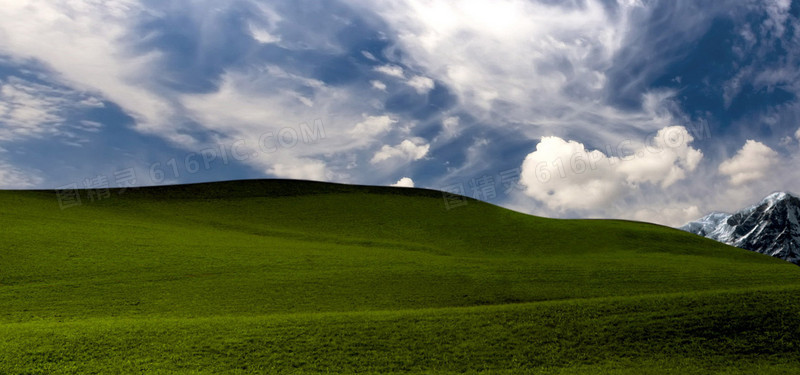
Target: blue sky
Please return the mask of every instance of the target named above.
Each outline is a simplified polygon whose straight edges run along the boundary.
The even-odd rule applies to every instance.
[[[787,0],[687,1],[608,0],[564,1],[362,1],[33,1],[9,1],[0,8],[0,188],[54,188],[71,185],[122,184],[114,176],[131,170],[138,185],[275,177],[383,185],[395,184],[458,191],[523,212],[556,217],[614,217],[678,225],[714,210],[731,211],[777,190],[798,191],[800,151],[800,2]]]

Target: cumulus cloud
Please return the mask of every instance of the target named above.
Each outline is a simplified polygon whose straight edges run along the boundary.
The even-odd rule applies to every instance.
[[[402,187],[411,188],[415,187],[414,181],[410,178],[408,177],[404,177],[400,179],[400,180],[390,186],[398,187]]]
[[[620,176],[613,167],[613,163],[619,162],[615,157],[609,158],[600,151],[587,151],[583,144],[573,141],[566,141],[558,137],[543,137],[532,153],[528,154],[523,163],[520,182],[526,187],[525,194],[545,203],[549,208],[558,210],[569,209],[589,209],[606,205],[620,194],[623,187]],[[577,167],[568,174],[566,168],[570,168],[573,161]]]
[[[351,131],[352,134],[359,136],[373,136],[387,132],[391,129],[392,125],[398,122],[396,119],[393,119],[387,115],[377,116],[368,116],[364,115],[365,120],[355,125]]]
[[[589,210],[602,208],[608,206],[623,194],[644,183],[657,184],[664,188],[686,177],[686,172],[693,171],[697,166],[702,156],[701,152],[688,146],[694,140],[684,127],[674,126],[662,129],[652,137],[648,138],[649,143],[636,147],[631,143],[628,150],[619,150],[620,156],[608,155],[598,150],[587,150],[583,144],[575,141],[569,141],[556,137],[543,137],[532,153],[528,154],[522,164],[521,183],[526,187],[525,194],[543,203],[552,210]]]
[[[417,93],[421,95],[427,94],[431,90],[436,86],[433,80],[427,77],[421,76],[415,76],[406,83],[413,88],[414,88]]]
[[[376,152],[370,162],[374,164],[391,159],[395,158],[407,161],[415,161],[421,159],[426,156],[431,146],[420,139],[411,140],[407,139],[395,146],[384,145],[378,152]]]
[[[370,82],[372,87],[375,89],[382,91],[386,91],[387,87],[386,84],[378,80],[373,80],[371,81]]]
[[[452,116],[442,119],[442,129],[441,131],[434,140],[433,142],[446,141],[458,136],[460,129],[459,130],[460,118],[457,116]]]
[[[278,36],[274,35],[269,31],[263,28],[250,24],[250,30],[252,37],[260,43],[265,44],[270,44],[280,42],[281,38]]]
[[[326,164],[322,161],[310,159],[297,159],[287,163],[277,163],[272,165],[268,172],[274,175],[285,178],[324,181],[328,180],[330,176],[327,171]]]
[[[618,170],[626,176],[626,180],[631,183],[647,182],[657,184],[664,188],[668,187],[677,181],[684,179],[687,171],[693,171],[697,166],[703,157],[702,152],[688,146],[694,139],[684,126],[672,126],[661,129],[655,136],[648,140],[648,145],[636,152],[635,157],[619,165]]]
[[[799,141],[800,141],[800,127],[795,134],[795,138]]]
[[[762,179],[769,173],[771,168],[778,162],[778,153],[762,143],[752,140],[748,140],[743,147],[736,155],[720,164],[718,169],[720,173],[729,177],[731,185],[738,186],[756,180]]]
[[[401,79],[405,78],[404,71],[402,67],[395,65],[385,65],[379,66],[374,68],[374,70],[383,74]]]

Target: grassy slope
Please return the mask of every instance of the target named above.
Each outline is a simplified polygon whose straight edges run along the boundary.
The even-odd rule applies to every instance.
[[[459,372],[471,370],[550,372],[583,372],[640,373],[655,369],[684,372],[790,371],[800,358],[800,270],[794,265],[660,226],[620,221],[567,221],[531,217],[475,201],[457,209],[446,210],[440,193],[421,190],[362,187],[291,181],[248,181],[132,190],[97,203],[59,211],[54,192],[0,192],[0,373],[118,371],[249,372],[253,370],[291,372]]]

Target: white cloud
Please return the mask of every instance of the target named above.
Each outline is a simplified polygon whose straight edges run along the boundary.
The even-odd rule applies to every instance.
[[[791,7],[792,0],[769,0],[764,2],[765,9],[768,15],[768,19],[763,23],[765,29],[772,30],[777,37],[782,37],[785,31],[785,25],[786,21],[789,17],[789,11]]]
[[[636,43],[640,38],[628,38],[633,18],[644,19],[649,11],[637,0],[619,0],[619,10],[600,1],[568,2],[507,0],[485,3],[466,0],[412,0],[401,2],[347,1],[376,12],[386,21],[389,45],[383,58],[401,57],[393,63],[375,68],[382,75],[368,85],[329,86],[302,73],[313,70],[262,66],[251,61],[226,67],[225,73],[212,80],[220,87],[185,95],[167,86],[173,77],[151,78],[168,56],[130,44],[157,35],[140,33],[137,28],[143,19],[158,19],[176,12],[198,21],[199,55],[209,55],[208,36],[226,26],[218,22],[219,3],[181,2],[179,6],[145,7],[135,0],[108,1],[80,0],[75,1],[6,2],[0,9],[0,53],[20,62],[30,58],[56,72],[52,76],[81,92],[97,93],[135,118],[137,130],[156,134],[193,151],[200,148],[192,134],[204,133],[220,144],[243,140],[256,152],[262,135],[322,119],[328,136],[323,142],[258,154],[244,162],[275,176],[318,179],[340,178],[340,171],[362,159],[382,163],[371,170],[354,170],[353,182],[394,180],[401,173],[389,167],[426,157],[431,147],[425,140],[408,139],[413,121],[403,115],[363,117],[381,107],[387,83],[408,85],[422,95],[441,84],[456,97],[455,105],[434,121],[442,121],[442,130],[431,143],[456,138],[463,126],[447,113],[463,113],[464,126],[508,126],[512,134],[537,139],[543,134],[560,135],[561,148],[574,147],[610,165],[601,173],[591,169],[580,178],[568,176],[564,179],[595,190],[595,198],[576,195],[576,205],[566,200],[553,208],[599,207],[640,186],[667,189],[697,167],[702,154],[685,143],[656,152],[640,147],[646,154],[624,162],[616,155],[588,151],[573,135],[587,134],[595,146],[628,137],[638,137],[680,121],[669,90],[644,94],[641,110],[618,110],[608,104],[610,68],[625,65],[640,45],[627,45],[631,54],[618,54],[624,40]],[[319,20],[321,31],[290,20],[275,27],[281,16],[252,1],[266,16],[243,19],[244,30],[263,43],[276,43],[288,49],[346,53],[333,34],[343,19]],[[46,90],[18,90],[0,100],[0,113],[6,116],[0,138],[47,135],[66,116],[52,100],[59,95],[40,95]],[[475,144],[461,148],[466,157],[464,164],[447,168],[469,178],[473,171],[496,167],[496,158],[484,139],[475,138]],[[786,20],[786,0],[774,2],[771,31]],[[637,79],[669,62],[656,62],[630,78],[630,87],[637,87]],[[85,105],[103,106],[103,102],[94,97],[85,99]],[[84,131],[94,131],[97,124],[83,124]],[[369,51],[361,51],[367,59],[378,61]],[[389,132],[404,138],[381,139]],[[366,145],[385,145],[377,152]],[[410,130],[394,129],[397,121]],[[570,159],[566,159],[567,175],[571,173]],[[696,35],[692,29],[684,28],[686,34]],[[780,79],[765,77],[769,83]]]
[[[159,58],[159,54],[143,54],[133,55],[127,50],[123,41],[129,35],[132,24],[145,12],[138,2],[131,0],[112,1],[28,2],[7,1],[0,8],[0,52],[21,59],[35,59],[42,62],[57,72],[59,77],[74,87],[99,93],[118,104],[135,119],[137,128],[142,131],[157,132],[169,139],[177,134],[171,121],[173,112],[168,101],[147,89],[140,78],[150,74],[152,63]]]
[[[458,110],[484,125],[511,128],[523,137],[538,139],[544,134],[566,137],[573,134],[591,134],[591,141],[602,144],[616,142],[621,138],[637,138],[684,120],[672,121],[671,116],[679,116],[680,107],[675,104],[672,90],[644,94],[642,110],[623,110],[608,104],[609,92],[622,97],[620,90],[636,91],[646,85],[640,81],[669,62],[643,65],[645,69],[626,75],[624,88],[608,86],[619,82],[609,75],[616,68],[638,62],[642,55],[633,51],[651,47],[635,45],[644,39],[629,34],[658,7],[643,7],[641,1],[621,1],[611,5],[601,0],[570,2],[503,0],[488,2],[465,0],[412,0],[400,2],[377,2],[362,0],[349,0],[358,8],[381,17],[396,38],[394,48],[404,52],[398,62],[444,87],[458,99]],[[701,33],[708,24],[704,17],[686,19],[684,39]],[[628,48],[631,53],[619,54],[622,48]]]
[[[618,3],[629,7],[643,7],[644,5],[641,0],[617,0]]]
[[[273,35],[271,32],[263,28],[250,24],[250,30],[252,37],[260,43],[265,44],[270,44],[280,42],[281,40],[280,36]]]
[[[615,169],[613,164],[618,163],[618,159],[614,157],[609,158],[600,151],[587,151],[583,144],[573,141],[566,141],[557,137],[543,137],[533,153],[528,154],[523,162],[520,183],[526,186],[525,194],[546,204],[552,210],[579,209],[592,209],[605,206],[618,197],[623,190],[623,178]]]
[[[415,187],[414,181],[411,178],[407,177],[403,177],[398,181],[394,184],[390,185],[396,187],[402,187],[411,188]]]
[[[446,141],[458,136],[460,130],[459,126],[460,122],[460,118],[457,116],[451,116],[445,118],[442,122],[442,129],[441,131],[434,140],[434,142]]]
[[[84,131],[89,132],[95,133],[100,131],[103,127],[103,124],[95,121],[83,120],[81,120],[77,126],[79,128]]]
[[[282,39],[278,32],[276,25],[282,22],[282,17],[270,8],[262,4],[256,4],[260,14],[260,19],[254,20],[250,20],[247,25],[251,35],[255,40],[262,44],[277,44],[285,48],[294,48],[290,43],[281,43]]]
[[[206,129],[220,135],[217,142],[229,145],[239,142],[244,142],[241,153],[251,155],[243,162],[279,177],[319,180],[329,180],[338,176],[328,168],[326,155],[356,148],[371,140],[363,134],[351,134],[353,123],[365,120],[362,116],[343,113],[339,121],[334,122],[329,114],[339,107],[348,108],[345,104],[349,99],[348,93],[329,88],[316,81],[289,74],[280,69],[264,68],[245,71],[231,71],[224,75],[218,91],[202,94],[184,95],[181,99],[188,116]],[[310,106],[297,99],[293,93],[300,89],[313,90],[313,101]],[[324,133],[324,139],[306,140],[309,136],[320,137]],[[281,143],[281,133],[290,139]],[[317,133],[317,123],[321,127]],[[263,90],[266,86],[272,90]],[[315,134],[304,134],[309,131]]]
[[[373,54],[368,51],[366,51],[362,50],[361,52],[363,56],[370,60],[374,61],[378,61],[377,60]]]
[[[699,206],[693,205],[683,207],[676,207],[650,208],[637,209],[630,217],[630,219],[647,222],[656,223],[673,227],[677,227],[697,219],[708,213],[700,211]]]
[[[42,183],[43,180],[37,173],[29,171],[23,171],[1,160],[0,161],[0,188],[7,189],[26,189],[35,187]]]
[[[404,71],[402,67],[394,65],[382,65],[384,66],[375,67],[374,70],[378,72],[382,73],[386,75],[402,79],[405,78]]]
[[[426,94],[435,87],[435,83],[432,79],[422,76],[416,76],[412,78],[406,83],[410,86],[415,89],[418,94],[422,95]]]
[[[365,120],[355,125],[351,131],[352,135],[372,137],[387,132],[391,129],[392,125],[398,122],[396,119],[393,119],[387,115],[377,116],[368,116],[364,115]]]
[[[643,183],[656,184],[665,188],[686,177],[686,172],[693,171],[697,166],[702,156],[701,152],[688,146],[693,140],[684,127],[675,126],[662,129],[653,137],[649,139],[649,144],[635,147],[631,141],[628,150],[618,150],[625,155],[609,156],[598,150],[587,150],[583,144],[575,141],[567,141],[557,137],[543,137],[533,153],[528,154],[522,165],[521,183],[526,186],[525,194],[543,203],[550,209],[559,211],[572,210],[590,210],[604,208],[610,205],[624,193],[629,193]]]
[[[6,82],[0,81],[0,121],[4,125],[0,129],[0,140],[8,140],[20,137],[28,137],[53,132],[65,119],[61,114],[61,105],[64,104],[64,100],[54,95],[56,91],[48,87],[33,84],[12,77]]]
[[[382,91],[386,91],[387,87],[386,84],[378,80],[372,80],[370,82],[373,88]]]
[[[352,88],[334,87],[272,67],[252,67],[245,71],[232,70],[223,75],[217,92],[181,96],[181,104],[190,118],[218,136],[216,142],[230,145],[241,140],[248,146],[240,148],[250,156],[244,162],[258,169],[280,177],[349,182],[377,181],[396,173],[395,169],[403,165],[399,162],[418,160],[426,154],[429,147],[424,140],[413,138],[393,147],[388,145],[374,153],[366,146],[387,143],[383,139],[402,118],[387,114],[374,116],[365,114],[374,111],[369,102],[362,100],[364,93]],[[303,142],[301,124],[311,124],[318,119],[324,123],[325,138],[313,143]],[[278,134],[288,128],[288,134],[298,134],[297,143],[288,147],[275,147]],[[361,158],[374,160],[372,164],[383,162],[378,170],[351,167]],[[292,92],[302,92],[312,101],[312,106],[307,106],[296,99]],[[406,133],[403,129],[397,129],[400,134]],[[261,143],[268,143],[267,151]]]
[[[398,158],[407,161],[415,161],[421,159],[426,156],[431,146],[420,139],[408,140],[408,139],[395,146],[384,145],[371,159],[371,163],[374,164],[394,158]]]
[[[519,0],[506,0],[487,2],[449,0],[413,1],[390,3],[358,2],[363,6],[378,13],[399,37],[399,44],[406,53],[406,65],[420,67],[437,80],[443,81],[472,107],[490,109],[498,102],[525,103],[531,104],[531,98],[536,98],[542,108],[561,102],[556,94],[567,85],[601,88],[598,81],[614,53],[620,46],[627,27],[626,16],[629,7],[623,5],[620,18],[607,14],[601,2],[591,0],[581,7],[562,6]],[[571,71],[560,69],[569,66]]]
[[[105,104],[99,99],[95,97],[89,97],[79,102],[81,103],[79,104],[84,107],[91,108],[104,108]]]
[[[113,102],[134,119],[136,131],[158,135],[185,149],[195,151],[202,149],[210,142],[228,145],[244,140],[249,157],[242,162],[262,171],[283,177],[364,181],[364,176],[379,181],[372,171],[353,171],[357,176],[344,175],[347,163],[343,160],[364,151],[364,145],[372,143],[385,132],[382,124],[360,129],[376,133],[370,135],[351,133],[353,125],[365,120],[361,114],[374,111],[374,101],[363,100],[368,94],[353,86],[329,87],[322,82],[289,67],[265,66],[252,61],[228,68],[213,81],[219,86],[215,89],[185,93],[174,88],[170,77],[157,74],[170,56],[159,49],[136,44],[158,36],[156,32],[146,33],[139,29],[142,21],[168,18],[175,13],[189,17],[198,27],[199,56],[217,53],[205,38],[231,25],[218,13],[229,10],[214,3],[212,8],[207,1],[181,3],[177,6],[142,6],[137,0],[99,1],[79,0],[64,2],[10,2],[0,7],[0,54],[22,64],[31,59],[47,67],[60,82],[78,92],[95,93],[105,101]],[[333,35],[344,26],[338,18],[312,29],[287,22],[267,6],[253,2],[253,7],[260,9],[242,20],[244,30],[261,43],[277,43],[283,48],[321,51],[332,54],[345,52]],[[26,106],[12,107],[13,101],[5,100],[0,104],[7,119],[14,119],[16,135],[33,128],[34,121],[55,123],[60,120],[54,106],[28,100]],[[261,138],[288,128],[301,133],[300,124],[310,124],[323,121],[327,138],[309,145],[300,140],[296,146],[265,152],[259,147]],[[396,65],[387,65],[376,69],[381,73],[405,79],[403,68]],[[103,101],[87,97],[87,104],[101,106]],[[0,130],[0,137],[14,136],[6,127]],[[388,165],[381,165],[381,173],[394,173]],[[194,134],[208,135],[208,142],[201,142]],[[372,157],[371,153],[355,157]]]
[[[322,181],[326,181],[330,177],[324,162],[318,160],[308,159],[297,159],[287,163],[276,163],[269,168],[268,172],[280,178],[299,179]]]
[[[76,137],[75,134],[68,135],[67,127],[90,132],[96,131],[98,127],[91,124],[67,124],[69,112],[98,106],[96,99],[71,90],[35,83],[12,76],[0,81],[0,137],[0,141],[10,141],[25,138],[31,138],[60,135],[67,137]]]
[[[188,95],[182,96],[182,103],[187,109],[190,116],[195,120],[216,131],[222,131],[227,134],[243,133],[270,130],[277,130],[285,126],[292,126],[300,121],[297,112],[307,105],[297,100],[291,87],[283,82],[294,81],[294,77],[283,77],[270,71],[253,70],[246,72],[230,72],[223,76],[218,92]],[[285,87],[278,93],[263,93],[258,90],[258,84],[272,83],[276,87]],[[304,82],[297,80],[298,86],[303,86]],[[285,110],[283,115],[279,112],[281,107]]]
[[[800,140],[800,128],[798,128],[797,132],[795,133],[795,137],[799,142]]]
[[[618,170],[626,175],[627,181],[633,183],[645,182],[658,183],[664,188],[668,187],[677,181],[684,179],[687,171],[692,171],[696,168],[703,156],[702,152],[688,146],[694,139],[683,126],[672,126],[661,129],[651,140],[651,144],[644,148],[637,151],[634,158],[619,165]]]
[[[771,168],[778,162],[778,153],[762,143],[752,140],[748,140],[743,147],[735,156],[721,163],[718,170],[722,174],[730,177],[730,183],[735,186],[739,186],[751,181],[763,179],[769,173]]]

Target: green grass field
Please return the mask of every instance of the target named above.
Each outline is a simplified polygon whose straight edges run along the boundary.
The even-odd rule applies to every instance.
[[[466,206],[446,211],[442,193],[427,190],[354,186],[279,180],[265,180],[133,189],[93,202],[61,211],[54,191],[0,191],[0,374],[103,373],[467,373],[617,374],[798,373],[800,364],[800,268],[780,260],[727,246],[670,228],[635,222],[596,220],[557,220],[528,216],[470,199]]]

